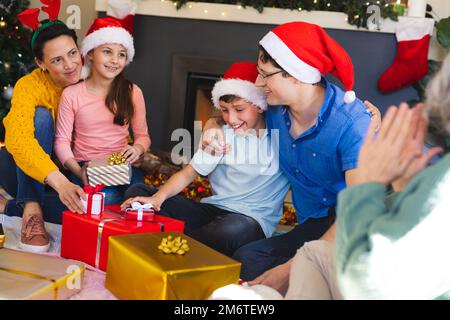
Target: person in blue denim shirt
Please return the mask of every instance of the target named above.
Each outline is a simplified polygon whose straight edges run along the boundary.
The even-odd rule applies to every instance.
[[[278,26],[267,34],[260,42],[260,48],[258,58],[258,77],[255,84],[264,89],[269,107],[266,116],[267,129],[279,129],[280,145],[280,165],[290,182],[293,201],[299,223],[293,230],[282,235],[256,241],[243,246],[234,253],[233,257],[242,263],[241,278],[247,281],[256,279],[249,284],[266,284],[284,293],[287,288],[291,259],[299,248],[306,242],[319,239],[334,241],[336,195],[351,182],[353,171],[357,166],[358,154],[370,122],[370,114],[363,103],[357,99],[353,90],[353,66],[350,58],[341,46],[335,41],[319,26],[302,22],[293,22]],[[331,73],[341,80],[347,92],[325,79],[322,75]]]

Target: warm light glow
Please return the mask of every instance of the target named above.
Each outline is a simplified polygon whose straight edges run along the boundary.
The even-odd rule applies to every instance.
[[[188,8],[192,9],[190,8],[194,7],[192,5],[188,5]]]
[[[208,10],[204,10],[204,13],[207,14],[208,12]]]
[[[226,13],[224,12],[221,13],[222,16],[226,16]]]

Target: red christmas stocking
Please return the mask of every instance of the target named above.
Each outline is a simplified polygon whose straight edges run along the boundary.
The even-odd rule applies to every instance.
[[[381,92],[388,93],[402,88],[412,84],[423,78],[428,72],[428,54],[430,38],[434,27],[434,21],[430,19],[413,19],[403,22],[399,22],[396,31],[396,36],[398,44],[396,56],[392,65],[383,73],[378,82],[378,86]]]

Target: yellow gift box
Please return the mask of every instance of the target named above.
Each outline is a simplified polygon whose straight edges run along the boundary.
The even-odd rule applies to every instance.
[[[52,256],[41,255],[2,248],[0,250],[0,299],[31,299],[41,300],[64,299],[69,297],[74,294],[78,293],[81,289],[85,268],[85,264],[72,260],[67,260]]]
[[[189,300],[207,299],[213,291],[226,285],[238,283],[241,264],[230,258],[183,234],[172,232],[150,233],[113,236],[109,238],[109,248],[106,281],[104,286],[120,299]],[[170,235],[174,238],[179,236],[188,241],[189,251],[183,255],[175,254],[165,254],[158,248],[163,238]]]

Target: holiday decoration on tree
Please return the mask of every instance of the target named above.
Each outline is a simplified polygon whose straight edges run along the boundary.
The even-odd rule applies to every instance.
[[[0,5],[0,92],[0,141],[4,140],[4,130],[2,122],[9,110],[14,86],[18,79],[30,72],[34,67],[34,60],[29,46],[31,35],[31,31],[22,25],[16,16],[30,5],[28,0],[1,0]]]
[[[430,39],[434,26],[434,21],[429,19],[424,19],[415,21],[411,20],[400,22],[396,28],[397,48],[397,53],[392,65],[383,73],[378,82],[378,86],[381,92],[388,93],[403,88],[416,82],[423,78],[428,72],[428,55]]]
[[[264,7],[288,9],[300,11],[327,11],[342,12],[347,14],[347,20],[349,24],[361,27],[367,28],[367,21],[372,14],[367,12],[367,8],[372,5],[376,5],[380,7],[380,13],[382,18],[389,18],[397,22],[399,13],[395,9],[396,2],[381,0],[349,0],[345,1],[339,0],[172,0],[178,10],[188,2],[205,2],[210,3],[233,4],[239,5],[245,8],[248,6],[255,8],[259,13],[263,12]]]

